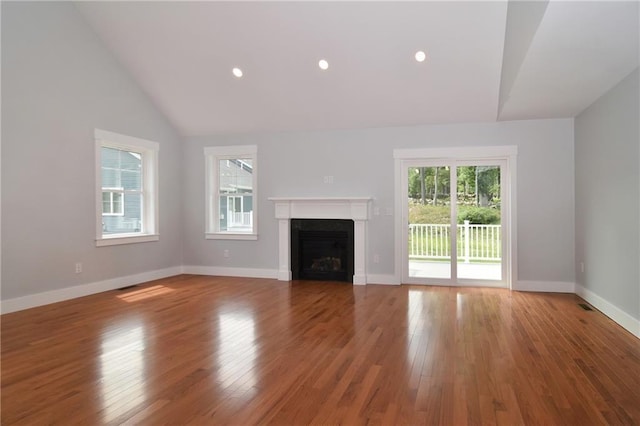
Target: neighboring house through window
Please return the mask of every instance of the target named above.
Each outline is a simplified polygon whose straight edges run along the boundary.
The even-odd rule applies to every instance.
[[[257,146],[253,145],[239,146],[206,147],[205,152],[207,201],[206,202],[206,237],[210,239],[257,239]]]
[[[96,241],[98,246],[153,241],[158,240],[158,227],[157,184],[159,143],[97,129],[95,133],[96,149],[96,181],[97,223]]]

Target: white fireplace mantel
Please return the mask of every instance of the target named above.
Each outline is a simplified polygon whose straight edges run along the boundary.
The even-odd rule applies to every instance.
[[[272,197],[268,200],[275,202],[275,216],[279,221],[279,257],[278,280],[290,281],[292,277],[291,266],[290,227],[290,219],[350,219],[354,221],[354,269],[353,284],[366,284],[366,222],[369,218],[369,204],[371,197]]]

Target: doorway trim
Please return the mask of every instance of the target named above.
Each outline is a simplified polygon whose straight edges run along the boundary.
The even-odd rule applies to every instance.
[[[516,172],[517,160],[517,146],[511,145],[499,146],[448,147],[407,149],[397,149],[393,150],[394,162],[395,190],[395,278],[396,282],[402,283],[403,279],[403,249],[402,251],[404,225],[408,223],[408,214],[403,207],[403,192],[403,170],[405,163],[417,160],[430,161],[445,161],[501,160],[506,162],[505,176],[507,176],[507,182],[502,182],[505,192],[509,197],[510,204],[503,221],[507,226],[506,245],[506,252],[509,257],[506,267],[505,282],[507,288],[512,289],[517,280],[517,205],[516,188],[517,176]]]

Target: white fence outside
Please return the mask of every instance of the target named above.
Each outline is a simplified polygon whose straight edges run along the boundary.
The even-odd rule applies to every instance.
[[[249,212],[230,212],[228,218],[229,222],[227,227],[251,227],[253,224],[253,211]]]
[[[465,220],[465,224],[457,224],[457,237],[458,259],[465,262],[478,261],[501,261],[502,244],[501,239],[501,225],[491,225],[471,224]],[[409,257],[413,259],[449,259],[451,255],[450,245],[451,237],[451,226],[447,224],[409,224]]]

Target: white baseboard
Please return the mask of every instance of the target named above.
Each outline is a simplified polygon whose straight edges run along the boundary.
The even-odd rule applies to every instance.
[[[400,281],[396,277],[395,275],[375,274],[367,274],[367,284],[393,285],[400,285]]]
[[[575,283],[571,282],[540,281],[525,281],[519,280],[512,286],[512,290],[519,291],[542,292],[567,293],[575,293]]]
[[[281,281],[291,281],[292,279],[292,275],[291,271],[279,271],[278,274],[277,279]]]
[[[581,297],[603,313],[628,331],[640,339],[640,320],[633,317],[608,301],[591,291],[578,284],[576,286],[576,294]]]
[[[2,314],[8,313],[40,306],[112,290],[145,282],[182,274],[182,267],[179,266],[158,270],[91,283],[44,292],[1,301],[0,310]]]
[[[279,274],[277,269],[240,268],[234,267],[206,266],[182,266],[183,273],[188,274],[200,275],[221,276],[237,277],[256,278],[261,278],[278,279]]]

